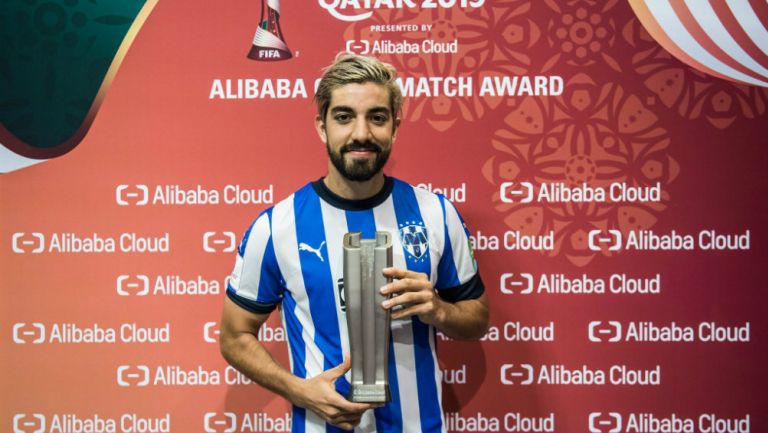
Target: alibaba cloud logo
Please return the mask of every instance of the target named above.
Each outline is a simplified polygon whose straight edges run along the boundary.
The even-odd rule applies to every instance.
[[[503,294],[513,294],[516,292],[520,294],[530,294],[533,290],[533,276],[529,273],[521,273],[517,274],[513,273],[503,273],[500,278],[500,289]]]
[[[233,433],[236,429],[236,415],[231,412],[224,412],[220,414],[213,412],[209,412],[204,415],[204,431],[207,433]]]
[[[43,252],[45,248],[45,237],[42,233],[34,232],[28,234],[24,232],[17,232],[12,235],[12,250],[14,253],[21,254],[29,252],[33,254],[38,254]]]
[[[595,251],[599,251],[606,249],[609,251],[619,251],[622,246],[622,234],[620,230],[610,229],[605,233],[601,230],[598,229],[589,231],[588,245],[590,250]]]
[[[142,365],[138,365],[134,367],[127,365],[122,365],[117,368],[116,376],[117,384],[122,387],[129,387],[131,386],[144,387],[149,384],[150,376],[150,372],[149,367]]]
[[[346,40],[346,52],[354,54],[367,55],[370,51],[370,42],[367,40]]]
[[[205,342],[210,343],[217,343],[220,332],[217,322],[206,322],[203,327],[203,338]]]
[[[226,231],[220,232],[210,231],[203,234],[203,251],[210,253],[216,253],[220,252],[229,253],[236,251],[236,236],[234,232]]]
[[[133,185],[121,184],[116,187],[116,203],[121,206],[135,205],[140,206],[146,205],[148,202],[149,190],[147,186],[141,184]]]
[[[132,295],[139,296],[146,296],[149,292],[149,277],[145,275],[137,275],[133,276],[127,275],[121,275],[117,277],[116,284],[116,291],[121,296],[128,296]]]
[[[502,364],[500,371],[500,379],[502,384],[507,385],[529,385],[533,383],[534,375],[534,368],[529,364],[521,364],[517,365],[513,364]]]
[[[621,414],[614,412],[610,412],[604,415],[602,412],[594,412],[589,414],[589,433],[618,433],[622,431],[622,419]]]
[[[29,325],[23,322],[14,324],[13,329],[13,340],[15,344],[25,344],[29,343],[34,344],[42,344],[45,340],[45,326],[41,323],[33,323]]]
[[[25,413],[14,414],[13,421],[13,433],[43,433],[46,428],[46,419],[43,414],[37,413],[28,415]]]
[[[533,185],[529,182],[521,182],[517,183],[513,182],[503,182],[500,186],[500,198],[503,203],[529,203],[533,201],[534,195],[534,190]]]
[[[614,321],[608,321],[604,325],[602,321],[591,321],[588,326],[589,340],[592,342],[617,342],[621,340],[622,336],[622,327],[620,322]]]

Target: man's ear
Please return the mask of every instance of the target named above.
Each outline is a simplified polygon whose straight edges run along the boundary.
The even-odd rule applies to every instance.
[[[315,124],[316,130],[321,140],[326,144],[327,144],[327,135],[325,127],[325,123],[322,119],[319,114],[318,114],[315,119]]]
[[[394,142],[396,138],[401,122],[401,118],[397,116],[393,123],[393,128],[392,141]]]

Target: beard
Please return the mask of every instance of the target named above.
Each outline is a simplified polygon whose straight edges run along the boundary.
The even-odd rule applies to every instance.
[[[342,146],[338,152],[334,152],[328,144],[327,147],[327,152],[332,163],[342,176],[351,181],[362,182],[367,181],[380,172],[386,163],[390,153],[390,149],[381,149],[383,148],[370,140],[365,142],[355,142]],[[375,152],[375,158],[371,161],[367,159],[350,159],[345,161],[344,157],[346,153],[357,150],[366,150]]]

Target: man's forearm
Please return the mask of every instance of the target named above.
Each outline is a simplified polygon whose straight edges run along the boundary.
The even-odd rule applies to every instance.
[[[302,380],[291,373],[275,361],[271,355],[258,340],[256,336],[250,333],[242,333],[228,337],[222,336],[221,352],[224,358],[236,369],[249,378],[265,388],[282,396],[292,403]]]
[[[344,362],[311,378],[305,379],[296,377],[277,363],[252,332],[241,333],[223,333],[220,346],[222,354],[229,363],[245,375],[267,389],[286,398],[295,405],[310,410],[326,421],[345,430],[350,430],[359,424],[363,413],[373,408],[371,404],[349,402],[334,389],[334,382],[351,368],[351,361],[349,357],[345,358]]]
[[[478,339],[484,336],[488,330],[489,316],[488,307],[483,298],[461,301],[454,303],[445,302],[441,300],[440,312],[438,315],[438,319],[434,326],[449,338],[468,340]]]

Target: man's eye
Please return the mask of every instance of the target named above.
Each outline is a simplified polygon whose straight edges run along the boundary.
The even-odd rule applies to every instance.
[[[339,122],[345,122],[350,120],[351,118],[351,116],[347,114],[339,114],[335,116],[334,115],[334,119]]]
[[[375,115],[371,117],[371,119],[374,123],[381,124],[386,123],[388,119],[388,117],[384,115]]]

